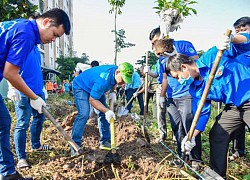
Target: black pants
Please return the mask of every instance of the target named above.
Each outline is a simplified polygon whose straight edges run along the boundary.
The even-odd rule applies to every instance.
[[[216,121],[211,130],[209,135],[210,147],[210,167],[214,170],[221,176],[225,178],[226,177],[227,163],[227,157],[229,145],[229,143],[232,138],[233,133],[238,129],[239,129],[246,125],[250,126],[250,102],[248,101],[239,107],[237,107],[230,105],[226,105],[223,111],[216,117]]]

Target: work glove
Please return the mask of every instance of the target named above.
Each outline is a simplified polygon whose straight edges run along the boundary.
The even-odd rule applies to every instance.
[[[42,107],[45,107],[46,105],[45,101],[40,97],[38,95],[38,98],[34,100],[32,99],[30,99],[30,103],[31,107],[38,111],[38,113],[42,114]]]
[[[164,108],[165,104],[165,97],[160,97],[159,100],[159,104],[162,109]]]
[[[230,43],[232,39],[233,38],[229,38],[232,36],[229,37],[225,35],[224,35],[221,37],[220,38],[217,43],[216,46],[218,50],[225,50],[229,48],[230,47]]]
[[[138,92],[134,92],[136,93],[133,93],[133,98],[136,98],[138,96]]]
[[[108,99],[114,102],[116,101],[116,93],[115,92],[111,92],[110,94],[109,92]]]
[[[105,116],[106,120],[110,123],[111,118],[115,118],[113,119],[116,120],[116,117],[113,111],[109,110],[105,113]]]
[[[150,72],[150,67],[149,66],[145,66],[143,69],[143,73],[145,74]]]
[[[11,86],[11,88],[9,85],[9,91],[8,89],[7,97],[13,101],[17,102],[21,100],[21,97],[20,93],[15,87]]]
[[[186,153],[186,155],[189,155],[191,151],[194,147],[195,145],[196,147],[195,137],[192,137],[191,141],[187,141],[188,137],[189,136],[185,136],[182,141],[181,144],[181,151]]]

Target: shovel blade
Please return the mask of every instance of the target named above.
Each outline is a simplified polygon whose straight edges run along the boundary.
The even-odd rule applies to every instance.
[[[126,116],[127,115],[129,111],[123,106],[121,106],[118,110],[117,116],[120,117],[122,116]]]
[[[119,154],[117,153],[112,153],[110,150],[106,155],[104,161],[105,164],[113,164],[119,166],[121,165],[121,158]]]

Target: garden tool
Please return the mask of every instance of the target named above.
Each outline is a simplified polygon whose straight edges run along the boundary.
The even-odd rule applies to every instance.
[[[109,151],[106,155],[104,161],[105,164],[107,164],[120,165],[121,163],[121,158],[119,154],[117,152],[116,144],[115,129],[114,122],[114,118],[111,118],[110,121],[110,125],[111,141],[111,147]]]
[[[77,145],[74,141],[67,133],[62,127],[52,116],[46,109],[46,108],[43,107],[42,110],[44,114],[53,124],[63,136],[74,149],[77,153],[79,155],[83,154],[83,149]]]
[[[146,140],[146,143],[147,141],[150,145],[150,140],[149,135],[145,126],[146,122],[147,114],[148,110],[147,112],[147,104],[148,88],[148,73],[149,72],[145,73],[145,78],[144,83],[145,89],[144,94],[145,92],[144,105],[144,114],[142,127],[142,131],[144,136]],[[148,52],[146,52],[146,65],[148,68]]]
[[[203,93],[201,99],[201,100],[198,107],[196,112],[190,129],[188,133],[188,136],[187,141],[191,141],[192,138],[195,130],[196,125],[200,116],[202,109],[205,103],[213,81],[215,75],[219,64],[224,51],[225,50],[218,50],[213,67],[212,68]],[[230,36],[231,32],[232,32],[231,30],[227,30],[226,32],[226,36]],[[186,154],[184,151],[183,154],[183,155],[185,159]],[[205,173],[209,173],[213,171],[212,169],[209,171]]]
[[[130,105],[131,101],[136,97],[132,96],[128,102],[127,102],[125,106],[123,106],[119,107],[117,114],[118,117],[124,116],[128,114],[129,111],[126,109],[129,103]],[[136,92],[137,94],[142,87],[143,87],[144,83],[142,83],[140,87],[136,90]]]

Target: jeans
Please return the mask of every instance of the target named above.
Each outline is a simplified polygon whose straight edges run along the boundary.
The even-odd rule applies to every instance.
[[[90,107],[89,98],[90,94],[85,91],[81,89],[75,89],[73,88],[74,97],[74,101],[76,105],[78,111],[78,115],[77,115],[73,124],[72,133],[72,138],[76,143],[77,145],[81,147],[82,138],[84,133],[84,131],[87,121],[89,118]],[[98,125],[100,136],[100,144],[102,144],[106,142],[106,141],[110,141],[110,131],[109,124],[105,117],[105,113],[101,112],[98,115]],[[105,94],[104,96],[103,94],[99,100],[105,107],[107,107]],[[75,155],[75,151],[71,146],[71,155]]]
[[[16,153],[19,160],[22,159],[26,159],[26,151],[25,153],[26,146],[27,130],[29,127],[31,115],[33,116],[33,119],[30,128],[30,135],[31,139],[32,149],[36,149],[40,148],[41,144],[40,141],[40,137],[43,125],[45,118],[44,114],[39,114],[37,110],[33,109],[30,104],[30,99],[22,93],[21,94],[21,99],[19,102],[15,102],[15,109],[17,120],[16,125],[14,131],[14,141]],[[40,96],[44,101],[45,99],[44,94],[42,93],[41,95],[37,95]]]
[[[144,115],[144,107],[143,98],[143,94],[141,93],[139,94],[138,94],[137,98],[139,103],[140,109],[140,115]],[[133,96],[133,92],[134,93],[136,92],[138,88],[134,89],[130,88],[125,91],[126,95],[126,99],[127,103]],[[132,106],[132,104],[135,98],[128,104],[127,109],[127,111],[128,109],[130,113],[131,112]]]
[[[226,177],[227,163],[228,158],[227,155],[228,155],[229,143],[231,139],[234,132],[243,127],[247,124],[249,128],[250,124],[250,102],[248,101],[239,107],[237,107],[230,105],[226,105],[222,112],[216,117],[216,121],[211,130],[209,135],[210,147],[210,167],[215,171],[221,176],[224,178]]]
[[[1,95],[0,96],[0,174],[4,176],[11,174],[15,172],[14,160],[13,155],[10,149],[10,132],[11,122],[11,118],[7,109],[5,105]]]
[[[188,95],[183,97],[177,98],[168,98],[167,103],[167,109],[170,119],[171,126],[172,130],[173,131],[177,141],[177,151],[180,158],[182,154],[181,149],[181,143],[184,137],[186,136],[190,129],[192,122],[194,115],[193,117],[192,110],[192,99],[190,95]],[[191,152],[191,155],[189,156],[189,160],[196,160],[200,161],[201,159],[201,138],[200,134],[195,138],[196,142],[196,145]]]
[[[157,114],[158,129],[160,136],[160,138],[166,139],[167,135],[167,131],[166,114],[166,106],[163,107],[165,108],[161,108],[159,102],[161,91],[161,86],[160,84],[156,90],[156,98]]]

